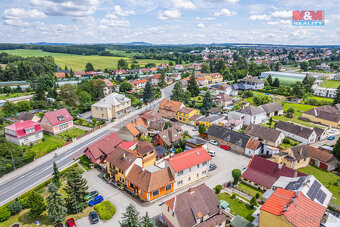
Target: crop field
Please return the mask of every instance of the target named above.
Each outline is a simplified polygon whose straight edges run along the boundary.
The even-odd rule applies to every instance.
[[[15,50],[0,50],[0,52],[6,52],[11,54],[20,56],[24,57],[35,56],[37,57],[50,56],[54,57],[56,63],[62,68],[66,66],[73,69],[73,71],[80,70],[84,70],[85,66],[87,62],[91,62],[95,69],[99,69],[104,70],[105,68],[112,69],[117,69],[117,64],[119,59],[126,59],[130,65],[132,62],[132,58],[128,57],[123,57],[101,56],[95,55],[89,56],[85,56],[69,54],[57,53],[53,53],[47,52],[40,50],[17,49]],[[164,60],[142,59],[135,59],[142,68],[146,64],[151,63],[160,64]],[[169,61],[164,61],[166,63]]]

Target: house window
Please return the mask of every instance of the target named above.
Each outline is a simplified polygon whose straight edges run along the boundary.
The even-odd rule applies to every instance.
[[[172,185],[170,184],[171,185],[167,185],[165,189],[167,191],[171,190],[172,189]]]
[[[178,176],[184,175],[183,174],[183,170],[178,172]]]
[[[197,174],[197,178],[199,178],[199,174]]]
[[[207,165],[207,161],[204,161],[206,162],[203,162],[202,166],[203,164],[203,166]]]
[[[188,181],[191,181],[191,177],[188,177]]]
[[[133,185],[130,181],[129,184],[129,186],[132,188],[134,188],[134,183]]]
[[[197,168],[200,168],[200,164],[199,165],[198,163]]]
[[[170,207],[168,205],[168,209],[167,207],[168,212],[170,212]]]
[[[97,110],[98,110],[97,106],[96,109]]]
[[[152,192],[152,196],[156,196],[159,195],[160,191],[159,189],[157,190],[156,190]]]
[[[191,172],[191,167],[189,167],[189,172]]]
[[[140,193],[142,196],[143,194],[143,190],[141,188]]]
[[[206,175],[206,171],[202,171],[202,175]]]
[[[182,181],[178,181],[177,184],[179,186],[183,184],[183,181],[181,180]]]

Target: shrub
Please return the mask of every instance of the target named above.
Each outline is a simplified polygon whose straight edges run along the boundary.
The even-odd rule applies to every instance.
[[[23,209],[29,208],[28,201],[28,195],[25,195],[19,198],[19,202],[21,203]]]
[[[288,144],[290,144],[290,140],[288,138],[284,138],[283,141],[283,143]]]
[[[255,197],[257,198],[255,199],[259,199],[260,195],[259,193],[256,193]]]
[[[231,198],[234,199],[236,198],[236,194],[234,193],[232,193]]]
[[[11,215],[11,211],[6,207],[1,207],[0,210],[0,222],[2,222],[8,219]]]
[[[80,163],[89,168],[91,168],[91,165],[92,163],[88,157],[84,155],[83,154],[80,158]]]
[[[234,179],[233,185],[234,183],[234,185],[238,184],[238,182],[241,177],[241,170],[237,169],[233,169],[232,171],[232,175]]]
[[[8,207],[8,208],[11,212],[12,215],[19,213],[20,213],[20,212],[22,209],[22,204],[18,201],[14,201],[12,202],[11,202],[9,206]]]
[[[94,209],[97,211],[100,218],[100,219],[104,220],[108,220],[112,218],[112,217],[115,213],[116,212],[116,208],[110,203],[112,202],[107,201],[103,201],[103,202],[97,205],[95,205]]]
[[[215,194],[219,194],[222,188],[222,186],[220,185],[216,185],[214,189],[215,190]]]

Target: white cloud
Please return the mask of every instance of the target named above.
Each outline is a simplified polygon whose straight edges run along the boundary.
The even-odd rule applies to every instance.
[[[196,25],[198,26],[196,27],[200,28],[204,28],[205,27],[204,23],[200,23]]]
[[[276,21],[270,21],[265,24],[272,25],[291,25],[292,21],[291,23],[291,20],[280,20]]]
[[[230,11],[229,9],[222,9],[219,11],[214,13],[214,16],[233,16],[238,14],[234,11]]]
[[[21,20],[17,20],[7,19],[9,20],[5,20],[5,25],[16,26],[20,27],[29,26],[29,23]]]
[[[21,8],[11,8],[6,10],[5,10],[3,14],[3,18],[10,20],[29,19],[37,19],[46,18],[46,15],[42,12],[38,10],[34,9],[33,10],[29,10]]]
[[[191,1],[181,0],[171,0],[171,2],[173,5],[173,7],[180,9],[196,9],[196,7]]]
[[[195,17],[195,20],[201,20],[208,21],[212,21],[216,19],[215,17],[202,17],[204,18],[199,17]]]
[[[64,15],[78,17],[82,17],[90,15],[94,13],[99,5],[100,1],[101,0],[30,0],[31,4],[40,8],[44,11],[45,14],[49,15],[64,16]]]
[[[248,18],[251,20],[270,20],[269,16],[264,14],[262,15],[252,15]]]
[[[282,10],[284,11],[276,11],[271,14],[272,17],[276,18],[287,19],[292,18],[292,11]]]
[[[160,11],[159,16],[158,18],[162,20],[166,20],[171,19],[179,18],[181,15],[180,11],[176,10],[166,10],[163,12],[161,12]]]
[[[210,2],[223,3],[221,2],[225,3],[229,3],[233,4],[238,2],[240,0],[206,0]]]
[[[136,13],[132,10],[124,10],[120,7],[122,6],[116,5],[114,7],[114,13],[119,16],[126,16],[133,15]]]

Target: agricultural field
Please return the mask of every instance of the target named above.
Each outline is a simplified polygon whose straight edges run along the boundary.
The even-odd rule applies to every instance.
[[[340,81],[330,80],[326,80],[328,81],[324,81],[321,86],[321,87],[334,88],[338,88],[336,87],[340,86]]]
[[[54,57],[55,61],[59,66],[59,67],[64,68],[66,64],[67,67],[73,69],[73,71],[80,70],[84,70],[85,66],[87,62],[91,62],[95,69],[99,69],[104,70],[105,68],[112,69],[117,68],[117,64],[119,59],[124,59],[128,61],[129,65],[133,64],[132,63],[132,58],[128,57],[123,57],[101,56],[96,55],[86,56],[76,55],[72,54],[54,53],[47,52],[40,50],[17,49],[15,50],[1,50],[0,52],[6,52],[15,55],[26,57],[32,56],[41,57],[46,56],[50,56]],[[136,59],[137,63],[143,67],[149,63],[154,63],[157,65],[163,63],[163,62],[168,63],[168,61],[149,59]]]

